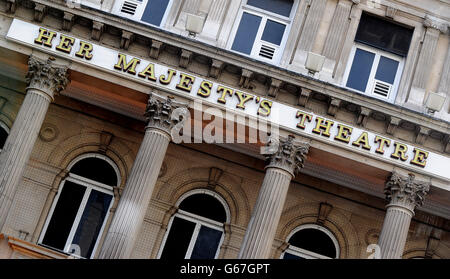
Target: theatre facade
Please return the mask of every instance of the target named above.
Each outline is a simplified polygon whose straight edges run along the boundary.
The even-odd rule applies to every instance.
[[[450,258],[450,50],[449,43],[450,3],[446,0],[257,0],[52,0],[0,0],[0,258],[112,259],[135,258],[158,259],[295,259]]]

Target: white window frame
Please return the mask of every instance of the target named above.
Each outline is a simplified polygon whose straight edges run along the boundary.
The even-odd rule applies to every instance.
[[[381,50],[377,48],[368,46],[360,43],[355,42],[352,48],[347,64],[345,72],[342,86],[350,90],[379,99],[390,102],[394,102],[395,100],[402,75],[405,61],[405,57],[399,56],[386,51]],[[371,69],[368,81],[366,87],[366,91],[360,91],[350,87],[347,87],[347,83],[356,52],[358,48],[375,54],[374,60]],[[379,62],[381,56],[383,56],[399,62],[399,63],[393,84],[389,94],[387,97],[372,93],[375,82],[375,77]],[[380,81],[378,82],[385,83]]]
[[[126,18],[132,19],[132,20],[141,22],[141,23],[156,27],[162,28],[165,24],[174,1],[173,0],[169,0],[169,2],[166,8],[166,10],[161,21],[160,25],[154,25],[147,22],[141,20],[142,17],[146,7],[149,0],[119,0],[121,1],[116,1],[112,10],[112,13]],[[131,15],[126,13],[122,13],[121,10],[122,6],[125,1],[134,3],[138,4],[134,15]]]
[[[291,232],[286,239],[287,243],[291,237],[298,232],[305,229],[312,229],[319,230],[325,233],[332,241],[335,247],[336,251],[336,259],[338,259],[340,254],[340,249],[339,244],[334,234],[324,227],[316,224],[306,224],[298,227]],[[289,245],[287,249],[282,253],[280,258],[283,259],[286,252],[287,253],[304,258],[309,259],[332,259],[332,258],[310,251],[291,245]]]
[[[5,122],[0,121],[0,127],[3,128],[7,133],[9,137],[10,131],[9,127],[4,123]],[[2,148],[0,148],[0,153],[2,150]],[[6,144],[6,141],[5,142]]]
[[[75,234],[92,190],[95,190],[103,193],[110,194],[112,198],[101,228],[98,235],[92,252],[90,258],[93,258],[98,245],[105,228],[106,222],[109,217],[110,211],[115,199],[113,190],[113,186],[108,185],[74,174],[69,172],[68,177],[61,182],[58,192],[54,200],[41,233],[37,244],[71,255],[70,250]],[[80,204],[75,218],[68,236],[63,250],[60,250],[42,243],[48,228],[48,226],[52,217],[60,196],[63,190],[66,181],[72,182],[79,185],[86,187],[83,197]],[[67,169],[70,170],[75,164],[83,159],[90,158],[99,158],[104,160],[110,164],[114,169],[118,178],[118,182],[116,186],[120,185],[120,179],[118,167],[116,165],[113,161],[104,155],[92,153],[88,153],[78,157],[70,163]],[[73,254],[72,255],[78,258],[84,258],[79,255]]]
[[[163,251],[175,217],[176,217],[195,223],[195,227],[192,235],[184,259],[190,259],[200,230],[201,226],[205,226],[223,232],[220,240],[218,246],[214,259],[217,259],[219,255],[221,246],[222,246],[225,234],[223,223],[218,222],[186,211],[178,209],[176,214],[172,216],[169,222],[168,227],[158,252],[157,259],[160,259]],[[182,195],[176,204],[176,206],[179,206],[183,200],[195,194],[207,194],[212,196],[218,200],[222,205],[226,212],[226,223],[228,223],[230,219],[230,212],[228,206],[223,198],[216,193],[212,191],[204,189],[197,189]]]
[[[247,5],[247,0],[241,0],[241,4],[235,21],[226,48],[235,53],[252,57],[252,58],[274,64],[279,64],[288,38],[289,36],[294,16],[298,7],[299,0],[294,0],[290,16],[286,17],[266,10],[249,5]],[[261,17],[261,22],[254,41],[250,55],[237,51],[231,49],[244,12]],[[286,25],[286,28],[279,46],[266,41],[264,43],[278,50],[271,60],[265,57],[259,56],[259,51],[262,44],[262,40],[261,38],[268,19]]]

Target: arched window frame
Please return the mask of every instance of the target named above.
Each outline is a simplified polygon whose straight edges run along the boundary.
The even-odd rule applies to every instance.
[[[99,232],[93,249],[90,258],[94,257],[95,253],[105,229],[106,221],[109,217],[111,208],[114,203],[115,197],[113,188],[119,186],[121,182],[119,169],[114,161],[105,155],[94,153],[88,153],[79,156],[70,162],[66,169],[69,171],[67,177],[61,181],[60,185],[45,222],[38,241],[38,244],[54,250],[59,250],[59,249],[45,245],[43,242],[45,235],[64,186],[67,181],[69,181],[80,185],[86,187],[83,198],[80,205],[71,229],[66,241],[64,248],[61,252],[72,255],[72,256],[81,258],[82,257],[71,251],[71,245],[83,213],[92,190],[94,190],[112,195],[112,198],[106,214],[104,218],[102,226]],[[69,172],[74,165],[82,160],[88,158],[98,158],[104,160],[114,169],[117,177],[117,184],[114,186],[104,184],[78,175]]]
[[[197,239],[200,228],[202,225],[218,230],[222,231],[222,236],[217,249],[214,259],[218,259],[217,258],[220,252],[220,248],[224,240],[225,232],[223,227],[223,223],[206,218],[183,210],[179,209],[177,211],[171,218],[168,225],[168,228],[165,234],[156,258],[160,259],[166,243],[169,233],[171,229],[174,218],[177,217],[196,223],[195,227],[185,258],[189,259],[192,253],[195,243]],[[198,194],[204,194],[212,196],[219,201],[222,205],[225,211],[226,215],[226,223],[229,223],[231,214],[228,205],[224,199],[219,195],[211,190],[203,189],[195,189],[184,194],[180,197],[176,203],[177,208],[185,199],[191,196]]]
[[[8,135],[10,134],[10,128],[2,121],[0,121],[0,128],[4,130],[5,130]],[[3,147],[0,147],[0,152],[2,151]]]
[[[340,249],[339,244],[336,238],[333,233],[326,228],[322,226],[315,224],[306,224],[298,227],[291,232],[286,239],[287,243],[291,237],[298,232],[305,229],[314,229],[319,230],[325,233],[332,241],[335,247],[336,251],[336,259],[338,259],[340,254]],[[281,259],[285,258],[284,257],[285,253],[289,253],[303,258],[312,259],[332,259],[330,258],[310,251],[291,245],[289,245],[287,249],[281,254]]]

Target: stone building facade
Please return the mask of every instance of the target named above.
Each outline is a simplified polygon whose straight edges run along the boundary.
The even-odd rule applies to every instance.
[[[1,130],[0,177],[0,258],[325,258],[450,258],[450,56],[449,39],[450,3],[446,0],[213,0],[0,0],[0,126]]]

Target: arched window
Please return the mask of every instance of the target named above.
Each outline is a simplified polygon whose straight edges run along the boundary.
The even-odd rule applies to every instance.
[[[178,211],[172,218],[169,224],[169,228],[163,241],[158,257],[162,259],[212,259],[217,258],[219,252],[219,248],[224,236],[223,224],[229,220],[228,208],[225,202],[220,196],[213,192],[208,190],[195,190],[183,196],[178,203]]]
[[[339,258],[339,246],[337,240],[331,232],[322,226],[312,224],[308,224],[299,227],[292,232],[288,238],[289,246],[283,254],[282,259],[314,259]]]
[[[72,162],[69,166],[69,173],[67,178],[62,181],[57,195],[52,206],[39,241],[40,244],[66,253],[70,253],[85,258],[90,258],[93,256],[104,228],[104,224],[108,216],[114,198],[113,191],[113,187],[120,184],[119,172],[117,167],[108,157],[98,154],[85,154]]]
[[[0,122],[0,151],[2,150],[6,141],[10,131],[7,125],[2,122]]]

